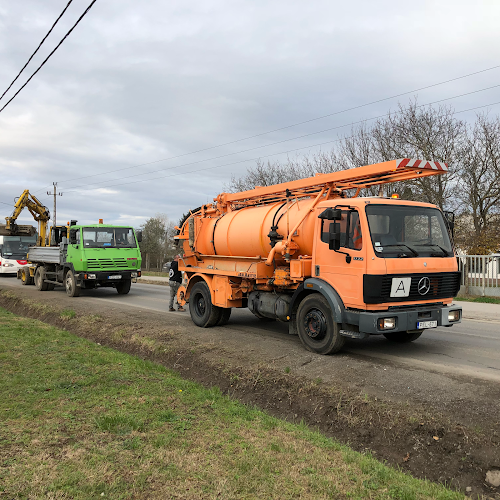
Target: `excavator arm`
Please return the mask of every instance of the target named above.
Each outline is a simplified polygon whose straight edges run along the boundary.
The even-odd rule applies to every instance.
[[[48,224],[50,217],[50,212],[35,196],[29,193],[29,190],[24,190],[21,196],[16,200],[13,213],[10,217],[6,217],[6,224],[0,231],[1,234],[10,235],[32,234],[32,226],[17,226],[16,221],[23,209],[27,208],[33,217],[38,223],[38,237],[37,246],[46,246],[46,240]]]

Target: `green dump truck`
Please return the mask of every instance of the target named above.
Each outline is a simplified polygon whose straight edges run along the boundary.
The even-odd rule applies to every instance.
[[[114,287],[119,294],[127,294],[130,290],[132,281],[141,275],[141,256],[138,243],[143,239],[140,231],[135,232],[132,227],[100,224],[94,225],[77,225],[75,220],[68,226],[58,226],[50,228],[50,246],[33,246],[29,248],[27,258],[30,265],[20,270],[18,276],[24,285],[34,284],[39,291],[53,290],[56,285],[64,286],[69,297],[77,297],[82,289],[91,289],[99,287]]]

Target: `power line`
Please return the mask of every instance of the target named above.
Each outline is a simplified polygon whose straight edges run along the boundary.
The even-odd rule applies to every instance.
[[[184,167],[209,161],[217,160],[223,158],[267,147],[292,141],[346,127],[369,121],[371,121],[389,116],[390,112],[385,114],[345,124],[292,138],[279,141],[269,144],[255,147],[206,159],[194,161],[189,163],[160,169],[153,171],[138,173],[123,177],[120,179],[124,179],[152,174],[163,171],[177,168]],[[497,85],[473,91],[466,93],[417,106],[419,108],[458,98],[496,88],[500,87],[500,84]],[[71,186],[66,190],[70,190],[80,186]],[[86,185],[87,187],[97,184],[96,182]],[[111,180],[107,180],[104,183],[114,182]],[[93,177],[96,175],[103,175],[101,174],[96,174],[88,177]],[[395,114],[399,114],[401,112],[395,112]],[[102,186],[99,187],[106,187],[106,185]]]
[[[74,181],[106,174],[118,172],[149,165],[165,161],[176,159],[193,154],[195,154],[240,142],[272,133],[283,130],[329,117],[365,107],[392,99],[452,82],[496,69],[500,68],[500,64],[495,66],[447,80],[395,95],[335,112],[325,115],[282,127],[232,141],[190,152],[166,158],[112,170],[102,173],[67,179],[59,182],[64,183],[70,181]]]
[[[72,27],[61,40],[58,44],[41,64],[29,78],[24,84],[4,106],[0,110],[1,113],[9,104],[24,88],[38,72],[45,64],[49,59],[56,51],[65,40],[79,23],[97,0],[93,0],[84,12],[75,23]]]
[[[124,185],[132,184],[154,180],[162,179],[180,175],[190,174],[213,169],[234,165],[251,161],[257,161],[262,157],[256,157],[226,164],[213,166],[186,172],[179,172],[164,176],[157,177],[150,179],[142,179],[119,184],[115,184],[107,187],[116,187]],[[295,152],[303,149],[321,146],[338,142],[343,139],[338,139],[312,145],[272,154],[264,156],[268,157]],[[468,112],[494,105],[500,104],[500,100],[493,103],[455,112],[457,114]],[[100,186],[92,189],[98,189],[105,186]],[[72,192],[77,191],[74,188]],[[353,138],[351,136],[346,138]]]
[[[64,14],[73,0],[69,0],[67,4],[48,32],[42,40],[36,49],[14,79],[5,91],[0,97],[0,101],[10,89],[17,80],[21,74],[36,54],[44,42],[50,34],[58,22]]]

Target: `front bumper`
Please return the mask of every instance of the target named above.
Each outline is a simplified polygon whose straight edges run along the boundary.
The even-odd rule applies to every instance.
[[[359,312],[359,332],[375,335],[387,332],[403,332],[417,330],[417,322],[437,321],[437,326],[451,326],[461,322],[462,314],[462,307],[455,305],[448,306],[436,306],[405,308],[395,308],[384,311],[372,312]],[[395,318],[396,322],[395,328],[388,330],[378,329],[379,320],[386,318]],[[460,320],[451,322],[448,319],[448,312],[460,310]]]
[[[134,279],[141,275],[141,270],[117,270],[113,271],[85,272],[81,272],[75,275],[78,285],[87,284],[90,286],[93,283],[100,286],[112,286],[117,283]]]

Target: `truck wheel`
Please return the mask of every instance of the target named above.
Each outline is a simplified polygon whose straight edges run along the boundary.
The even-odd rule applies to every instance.
[[[128,294],[130,290],[131,286],[131,280],[125,280],[127,281],[123,281],[116,284],[116,289],[119,295],[120,294]]]
[[[424,330],[415,330],[417,331],[401,332],[389,332],[383,333],[387,340],[392,342],[403,343],[407,343],[412,342],[418,339],[422,334]]]
[[[65,281],[65,286],[67,295],[71,297],[78,297],[80,294],[80,287],[77,286],[76,279],[73,272],[69,269],[66,274]]]
[[[217,326],[222,326],[227,324],[230,318],[232,310],[232,308],[221,308],[222,310]]]
[[[307,296],[300,304],[297,311],[297,326],[299,338],[307,350],[320,354],[328,354],[337,352],[343,347],[345,340],[340,333],[340,326],[334,320],[327,300],[321,295],[316,293]]]
[[[45,269],[42,265],[36,269],[34,279],[37,290],[42,291],[47,291],[48,289],[48,284],[44,282],[45,276]]]
[[[203,327],[211,327],[218,323],[222,313],[221,308],[213,305],[211,301],[211,295],[208,286],[203,280],[194,285],[190,295],[189,304],[189,308],[192,321],[198,326]]]

